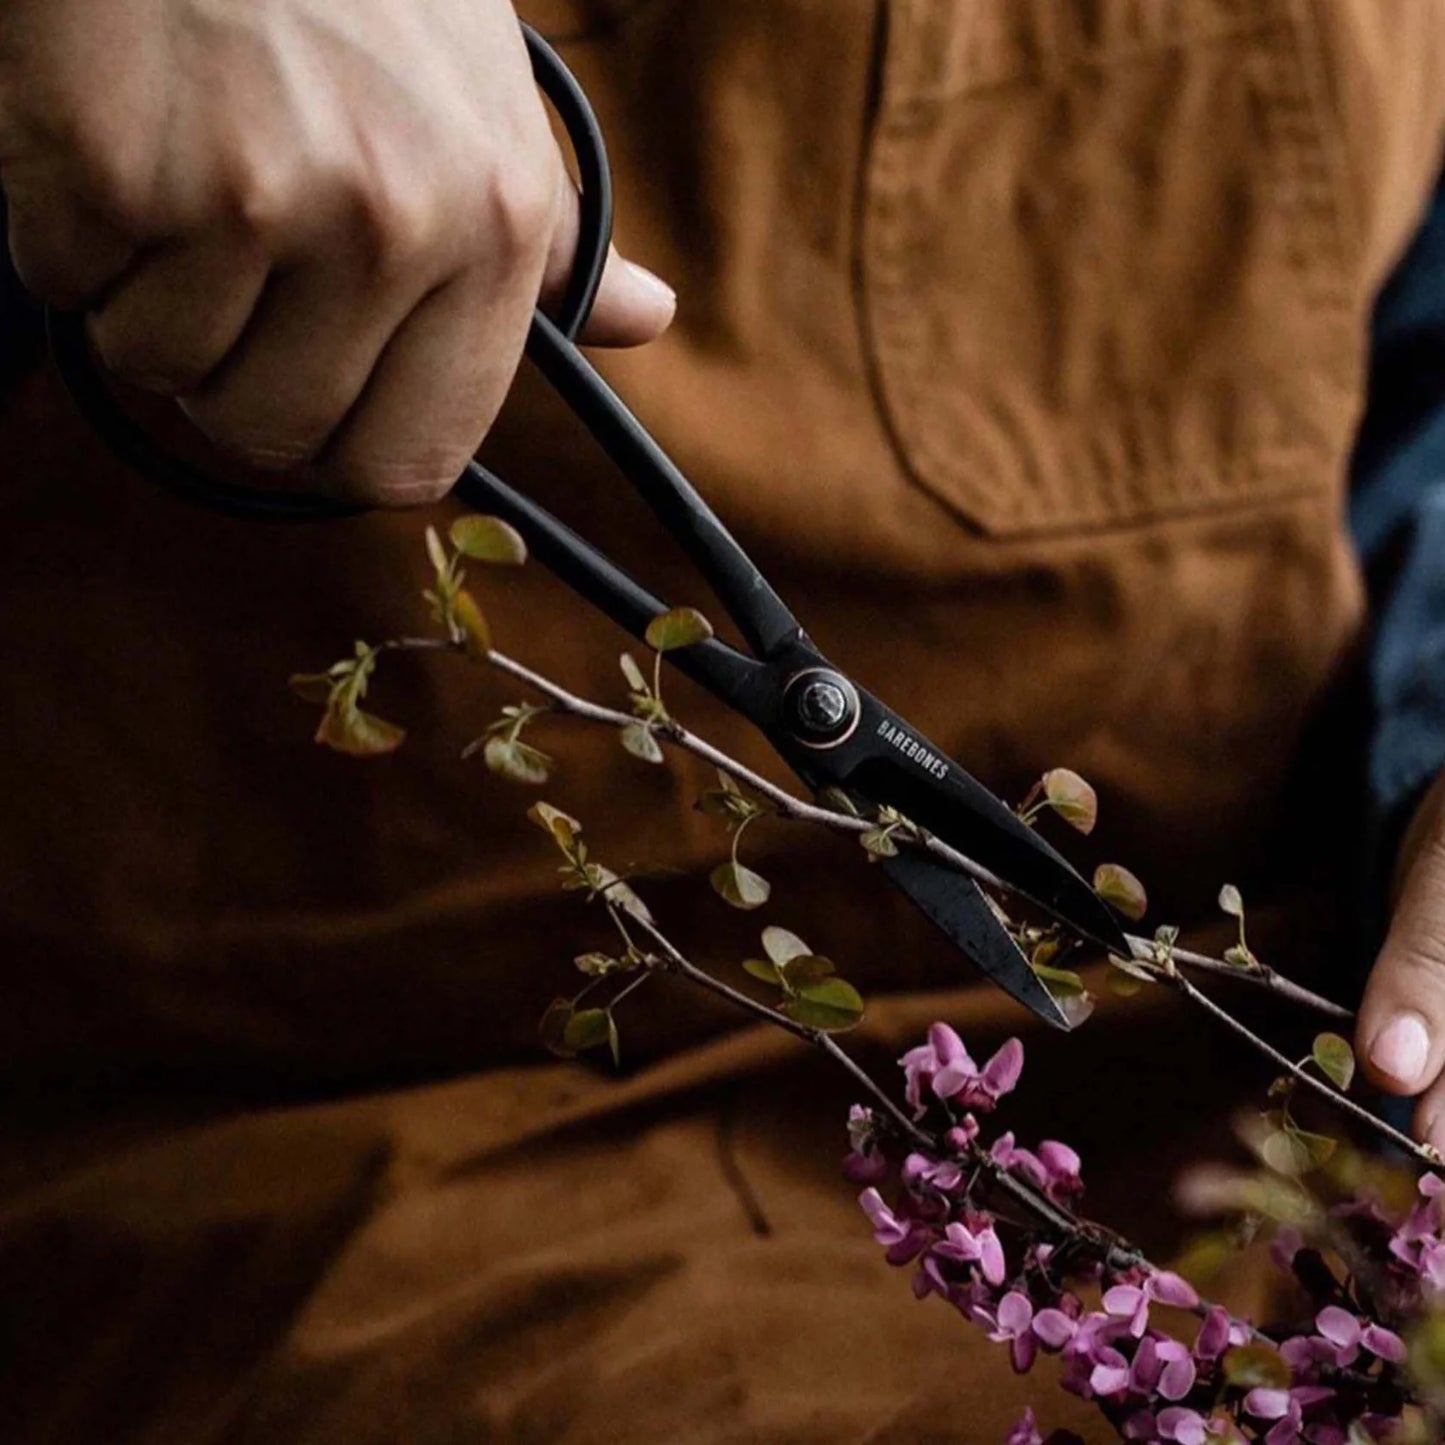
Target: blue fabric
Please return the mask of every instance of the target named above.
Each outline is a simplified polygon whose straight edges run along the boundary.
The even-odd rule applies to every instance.
[[[1373,327],[1368,405],[1353,459],[1351,527],[1370,579],[1375,622],[1369,677],[1376,722],[1368,765],[1372,800],[1381,819],[1398,818],[1445,762],[1445,183],[1443,179],[1418,235],[1378,300]]]

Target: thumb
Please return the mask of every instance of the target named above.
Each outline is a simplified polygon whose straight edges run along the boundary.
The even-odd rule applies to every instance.
[[[672,287],[648,270],[622,256],[612,247],[595,304],[580,339],[595,346],[628,347],[648,343],[666,331],[676,313],[677,299]],[[574,268],[580,228],[580,198],[565,167],[559,164],[556,215],[540,301],[549,315],[560,302]]]
[[[1385,944],[1373,969],[1360,1011],[1357,1037],[1366,1070],[1378,1085],[1393,1093],[1416,1095],[1437,1078],[1445,1061],[1445,806],[1445,794],[1439,784],[1428,794],[1410,831],[1402,886]]]

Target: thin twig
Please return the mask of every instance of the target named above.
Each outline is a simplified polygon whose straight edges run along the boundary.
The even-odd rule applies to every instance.
[[[1169,982],[1192,1001],[1268,1058],[1285,1072],[1337,1108],[1376,1132],[1423,1164],[1433,1168],[1445,1164],[1445,1159],[1432,1145],[1418,1143],[1323,1080],[1316,1077],[1281,1052],[1201,991],[1182,972],[1167,973]]]

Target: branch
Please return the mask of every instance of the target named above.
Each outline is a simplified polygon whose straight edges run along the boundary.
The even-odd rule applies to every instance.
[[[780,816],[859,836],[876,829],[876,822],[803,801],[672,720],[653,729],[680,748],[704,760],[768,801]],[[1202,954],[1174,949],[1177,962],[1203,972],[1259,987],[1334,1019],[1348,1021],[1351,1012],[1294,982],[1262,963],[1243,968]],[[559,713],[618,728],[634,725],[638,720],[633,715],[590,702],[501,653],[492,650],[486,657],[491,667],[522,682],[549,699]],[[1011,891],[1003,880],[938,838],[925,833],[916,844],[960,872],[985,885],[1007,892]],[[1136,936],[1127,936],[1136,959],[1149,964],[1155,958],[1152,941]],[[905,846],[912,842],[904,835]]]
[[[820,1050],[849,1075],[884,1112],[907,1141],[937,1156],[943,1152],[938,1140],[912,1120],[880,1084],[848,1054],[830,1033],[802,1024],[760,1002],[695,965],[665,936],[654,922],[634,915],[634,919],[663,951],[662,967],[723,999],[744,1012],[769,1023]],[[968,1162],[986,1172],[1002,1191],[1041,1224],[1074,1247],[1086,1250],[1115,1274],[1139,1267],[1157,1271],[1142,1252],[1099,1224],[1085,1220],[1049,1198],[1029,1180],[991,1159],[985,1152],[975,1147]]]

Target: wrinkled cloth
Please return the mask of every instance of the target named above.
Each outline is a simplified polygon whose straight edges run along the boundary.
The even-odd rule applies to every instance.
[[[250,529],[183,509],[107,458],[42,371],[0,411],[0,755],[6,759],[0,1063],[12,1092],[0,1180],[0,1253],[10,1346],[0,1367],[0,1435],[22,1442],[1000,1440],[1024,1396],[1001,1360],[882,1265],[836,1167],[849,1091],[787,1043],[750,1033],[714,1002],[654,984],[624,1013],[624,1078],[539,1062],[534,1021],[606,924],[556,892],[555,860],[518,793],[457,754],[517,691],[470,667],[390,659],[369,701],[412,729],[403,752],[369,766],[318,751],[284,676],[424,624],[424,517],[370,517],[338,528]],[[1309,972],[1337,936],[1359,759],[1364,590],[1344,519],[1349,451],[1363,406],[1369,314],[1439,175],[1445,100],[1445,9],[1418,3],[1179,0],[866,0],[545,0],[524,10],[561,38],[612,142],[625,247],[678,285],[683,310],[667,339],[604,366],[833,657],[1002,793],[1019,796],[1045,766],[1072,765],[1100,787],[1104,823],[1073,856],[1132,863],[1150,886],[1155,920],[1198,920],[1226,877],[1276,912],[1281,965]],[[1103,1009],[1075,1040],[1028,1038],[1030,1121],[1080,1148],[1097,1210],[1166,1252],[1181,1228],[1160,1205],[1174,1164],[1217,1147],[1233,1103],[1264,1083],[1164,995]],[[1006,999],[957,987],[965,969],[846,844],[770,823],[749,832],[746,857],[776,882],[768,919],[799,931],[873,998],[872,1056],[886,1062],[942,1014],[982,1049],[1029,1024]],[[599,859],[658,868],[646,895],[677,940],[733,979],[759,921],[729,912],[699,880],[728,844],[692,805],[706,768],[646,769],[604,734],[549,721],[536,737],[562,760],[547,798],[583,819]],[[709,603],[666,539],[534,377],[522,377],[487,458],[677,602]],[[538,570],[478,580],[501,646],[591,696],[622,699],[618,636]],[[669,703],[705,737],[779,775],[742,722],[671,677]]]

